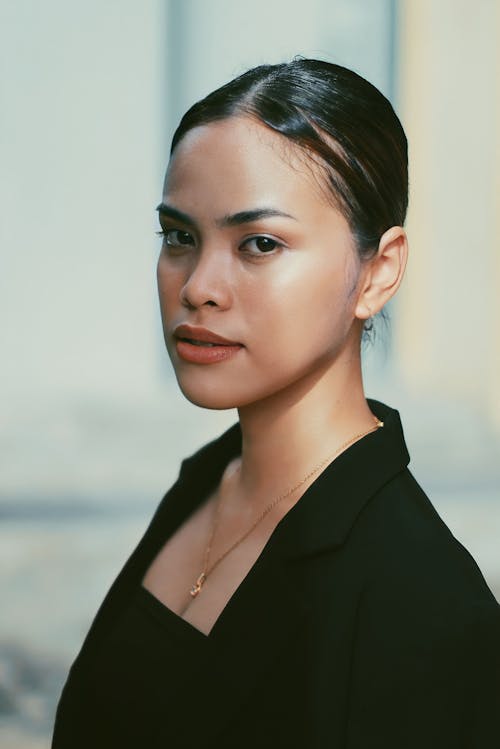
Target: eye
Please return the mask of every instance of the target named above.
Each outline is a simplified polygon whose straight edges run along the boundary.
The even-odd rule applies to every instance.
[[[282,246],[278,241],[267,236],[259,235],[248,239],[240,246],[243,248],[250,248],[250,254],[259,255],[269,254],[278,248]]]
[[[170,247],[180,247],[189,246],[194,244],[194,240],[191,234],[187,231],[176,229],[167,229],[156,232],[158,235],[163,237],[164,243]]]

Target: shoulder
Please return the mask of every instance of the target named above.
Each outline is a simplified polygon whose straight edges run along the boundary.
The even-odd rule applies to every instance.
[[[407,580],[407,586],[420,580],[427,590],[434,590],[441,596],[456,596],[461,599],[469,590],[476,595],[485,594],[487,598],[491,596],[478,567],[470,553],[454,536],[410,471],[406,469],[381,488],[366,507],[363,516],[359,518],[359,531],[361,535],[368,534],[372,553],[386,576],[399,578],[403,575]]]
[[[352,531],[350,542],[362,556],[365,576],[365,606],[373,612],[378,612],[379,620],[384,622],[384,626],[419,642],[420,646],[448,642],[465,653],[470,645],[477,651],[479,643],[489,643],[500,651],[500,608],[474,559],[464,546],[455,538],[411,473],[406,469],[381,488],[364,509]]]
[[[478,699],[477,710],[483,710],[486,703],[500,702],[500,607],[472,556],[453,535],[409,471],[405,470],[380,489],[359,518],[350,541],[358,547],[357,555],[364,549],[363,569],[364,585],[358,608],[358,653],[363,654],[363,661],[374,679],[385,668],[405,690],[419,686],[421,696],[427,688],[435,698],[445,694],[470,706]],[[380,681],[392,694],[393,684],[389,685],[382,676]]]

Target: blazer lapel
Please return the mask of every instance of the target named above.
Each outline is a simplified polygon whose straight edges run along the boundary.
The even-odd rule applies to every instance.
[[[179,477],[163,498],[141,540],[125,564],[106,595],[94,619],[80,651],[79,657],[97,645],[106,634],[120,611],[127,603],[134,590],[140,585],[148,567],[167,539],[182,523],[211,490],[218,479],[227,461],[227,456],[238,450],[239,434],[237,423],[217,439],[201,448],[197,453],[182,462]]]
[[[326,467],[279,524],[280,543],[283,556],[296,559],[338,547],[345,541],[359,514],[370,499],[388,482],[407,467],[410,459],[406,446],[398,412],[376,401],[368,400],[373,412],[384,422],[384,426],[366,436],[351,446]]]

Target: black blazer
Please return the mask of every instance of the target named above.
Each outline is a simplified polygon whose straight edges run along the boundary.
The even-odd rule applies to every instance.
[[[168,747],[347,749],[491,749],[500,747],[500,609],[472,557],[451,534],[407,468],[409,460],[398,413],[377,401],[369,401],[372,410],[386,425],[355,443],[324,470],[277,526],[259,558],[220,615],[208,638],[214,640],[202,663],[204,678],[181,680],[178,688],[185,691],[189,724],[184,735],[173,738]],[[107,630],[163,543],[216,484],[227,462],[241,450],[241,432],[237,424],[182,463],[179,479],[163,499],[143,539],[112,586],[72,668],[59,705],[53,747],[59,749],[80,746],[71,734],[78,703],[80,673],[95,656]]]

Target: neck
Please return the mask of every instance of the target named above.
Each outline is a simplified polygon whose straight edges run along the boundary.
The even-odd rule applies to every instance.
[[[239,413],[242,436],[242,448],[240,468],[238,472],[238,494],[258,504],[267,504],[272,496],[280,493],[297,482],[323,460],[334,455],[344,443],[357,435],[374,427],[374,421],[363,391],[360,355],[354,358],[346,356],[321,372],[309,375],[269,398],[239,409]],[[309,484],[317,477],[313,475]]]

